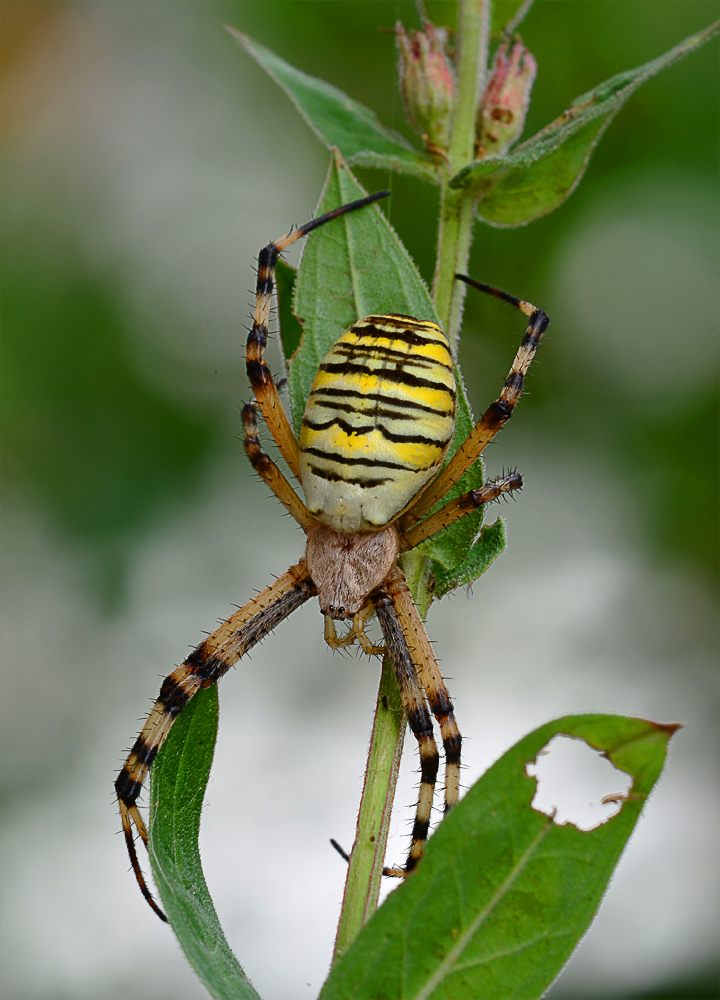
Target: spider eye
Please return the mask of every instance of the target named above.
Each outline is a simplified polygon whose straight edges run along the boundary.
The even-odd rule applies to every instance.
[[[339,614],[344,614],[345,610],[345,608],[344,606],[340,606],[337,610]]]

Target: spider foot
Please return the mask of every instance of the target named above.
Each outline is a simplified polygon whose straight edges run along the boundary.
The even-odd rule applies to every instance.
[[[404,879],[410,873],[408,869],[401,867],[384,867],[382,870],[382,875],[388,877],[400,878]],[[330,844],[348,864],[350,861],[351,857],[334,838],[330,838]]]
[[[385,867],[382,871],[382,875],[388,877],[405,879],[410,873],[406,868],[395,866],[397,867]]]
[[[334,838],[330,838],[330,843],[332,846],[345,861],[349,864],[350,858],[350,854],[348,854]]]

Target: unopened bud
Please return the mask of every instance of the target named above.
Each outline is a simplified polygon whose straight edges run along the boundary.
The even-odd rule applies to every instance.
[[[482,156],[503,154],[512,143],[518,139],[523,130],[531,91],[537,71],[537,62],[531,54],[519,40],[513,45],[508,58],[508,42],[502,43],[496,54],[491,76],[482,99],[478,120],[478,152]]]
[[[422,31],[406,31],[398,21],[396,29],[399,57],[398,71],[407,120],[413,129],[423,136],[428,143],[446,148],[449,143],[451,118],[454,104],[455,82],[452,67],[445,53],[446,31],[424,20]]]

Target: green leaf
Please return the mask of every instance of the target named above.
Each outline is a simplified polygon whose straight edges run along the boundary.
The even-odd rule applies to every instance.
[[[316,230],[307,239],[296,283],[294,310],[304,329],[301,345],[290,365],[290,386],[293,422],[299,436],[302,417],[311,386],[320,364],[341,335],[358,319],[374,313],[398,312],[425,320],[438,321],[428,290],[410,257],[379,207],[374,205],[348,214]],[[342,156],[336,152],[333,157],[316,215],[328,212],[345,203],[364,197],[367,193],[354,178]]]
[[[503,157],[490,157],[470,163],[449,182],[453,188],[463,188],[479,199],[478,218],[492,225],[506,227],[522,225],[554,210],[569,196],[581,179],[597,143],[615,115],[639,86],[656,74],[697,49],[720,30],[719,21],[690,37],[662,56],[636,69],[618,74],[589,92],[578,97],[562,115],[534,136]]]
[[[330,84],[300,71],[266,48],[231,26],[225,27],[234,39],[270,76],[283,89],[307,123],[327,148],[337,147],[349,162],[361,166],[392,170],[413,175],[437,184],[437,174],[432,160],[427,154],[416,150],[400,135],[384,126],[375,113]]]
[[[434,833],[418,871],[391,895],[332,970],[320,996],[326,1000],[496,1000],[512,997],[516,1000],[532,1000],[541,996],[562,968],[592,920],[618,860],[664,764],[668,740],[677,727],[658,725],[644,720],[606,715],[570,716],[545,725],[520,741],[487,771]],[[613,764],[633,777],[632,788],[618,815],[587,833],[570,824],[560,826],[532,808],[536,779],[527,776],[525,767],[558,734],[582,739],[606,755]]]
[[[218,720],[218,695],[216,685],[199,692],[177,718],[153,766],[150,798],[149,851],[154,878],[168,919],[189,961],[211,995],[218,1000],[259,1000],[259,996],[248,980],[225,939],[203,875],[198,845],[201,810],[213,756]]]
[[[296,284],[294,311],[304,328],[301,345],[289,365],[292,418],[298,435],[310,388],[320,364],[343,332],[359,318],[375,313],[398,313],[439,322],[428,291],[414,264],[384,215],[376,205],[349,214],[318,229],[308,237]],[[421,546],[422,551],[449,570],[463,561],[480,529],[482,512],[478,511],[465,517]],[[363,197],[366,193],[353,176],[340,155],[335,153],[316,214],[328,212],[342,204]],[[458,394],[456,426],[448,457],[454,453],[472,429],[473,419],[460,376],[456,369]],[[449,499],[482,485],[482,462],[477,462],[448,495]]]
[[[435,580],[434,597],[438,599],[458,587],[470,584],[477,580],[504,551],[506,543],[505,521],[498,517],[493,524],[483,527],[479,535],[473,544],[466,559],[458,565],[448,570],[436,563],[433,567]]]
[[[420,545],[419,549],[443,570],[453,572],[464,563],[481,528],[484,512],[482,507],[461,519]],[[459,371],[456,367],[455,374],[458,387],[457,414],[454,434],[447,456],[448,460],[466,439],[473,427],[474,422]],[[484,481],[484,468],[482,460],[478,459],[466,472],[459,481],[429,513],[433,512],[446,503],[472,490],[480,488]]]
[[[302,335],[302,326],[293,312],[292,307],[297,271],[280,257],[276,263],[275,283],[278,306],[278,321],[281,341],[284,357],[287,359],[291,358],[299,346]]]

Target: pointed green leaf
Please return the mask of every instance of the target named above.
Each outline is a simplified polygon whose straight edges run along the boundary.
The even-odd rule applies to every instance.
[[[217,686],[198,693],[177,718],[153,766],[150,797],[149,850],[153,874],[168,919],[189,961],[212,997],[218,1000],[259,1000],[259,996],[248,980],[225,939],[203,875],[198,845],[201,810],[213,756],[218,724],[218,701]]]
[[[493,524],[483,527],[464,561],[448,570],[436,563],[433,567],[435,580],[434,597],[438,599],[454,589],[471,584],[479,578],[504,551],[506,544],[505,521],[498,517]]]
[[[522,225],[554,210],[568,197],[580,181],[595,147],[610,122],[635,90],[650,78],[700,47],[720,30],[719,21],[690,37],[662,56],[636,69],[618,74],[589,92],[578,97],[562,115],[534,136],[503,157],[490,157],[472,162],[450,181],[452,187],[466,189],[479,199],[478,217],[491,225],[506,227]]]
[[[428,290],[415,266],[379,207],[373,205],[348,214],[321,227],[307,238],[296,283],[294,310],[304,329],[300,348],[290,363],[290,382],[293,422],[299,435],[302,417],[311,386],[320,364],[341,335],[358,319],[374,313],[395,312],[438,322]],[[315,215],[324,214],[345,203],[362,198],[367,194],[354,177],[341,156],[335,153]]]
[[[358,319],[373,313],[395,312],[437,322],[437,316],[428,291],[413,262],[379,207],[373,206],[349,214],[318,229],[308,237],[296,284],[294,312],[304,326],[301,346],[290,362],[290,392],[293,423],[298,433],[312,382],[325,356],[344,331]],[[421,550],[449,570],[463,561],[480,529],[482,513],[478,511],[468,515],[423,545]],[[335,154],[317,211],[318,215],[366,195],[339,154]],[[473,420],[462,382],[456,370],[458,392],[456,428],[448,454],[453,454],[471,431]],[[448,496],[452,498],[482,485],[482,463],[477,462]]]
[[[417,871],[388,899],[333,968],[321,994],[321,1000],[494,1000],[510,997],[525,1000],[540,998],[564,965],[593,918],[622,851],[663,766],[669,738],[677,728],[619,716],[591,715],[567,717],[543,726],[516,744],[476,783],[428,842],[427,853]],[[526,767],[558,733],[583,740],[606,755],[615,766],[633,776],[633,786],[617,815],[588,832],[569,824],[556,826],[551,818],[531,808],[537,782],[526,774]]]
[[[225,26],[232,37],[271,77],[286,93],[302,116],[321,141],[329,148],[338,147],[348,161],[357,165],[407,173],[437,184],[437,175],[431,158],[425,153],[416,150],[400,135],[384,126],[375,113],[330,84],[300,71],[266,48],[231,26]]]

